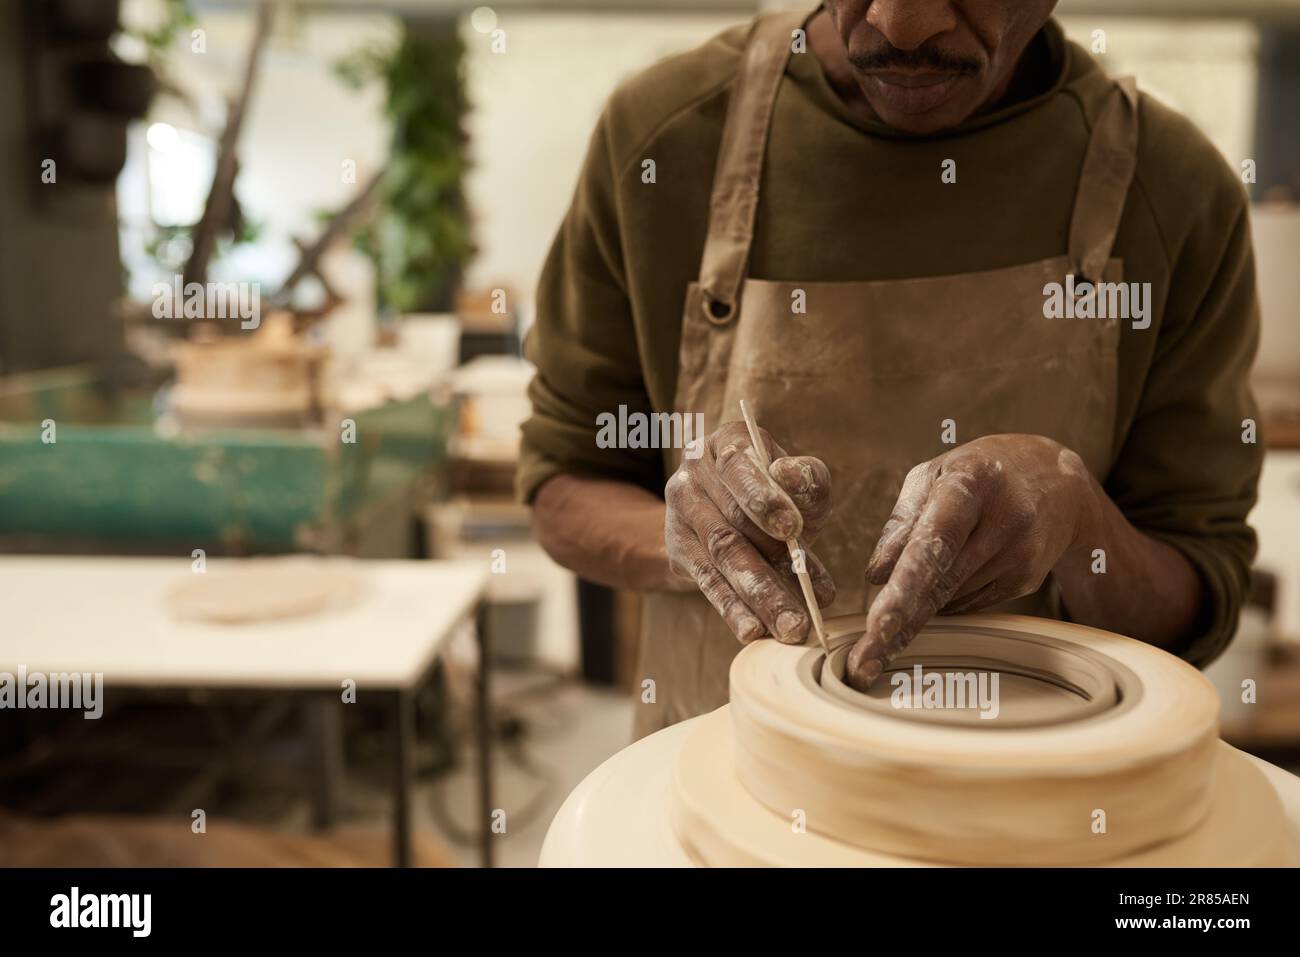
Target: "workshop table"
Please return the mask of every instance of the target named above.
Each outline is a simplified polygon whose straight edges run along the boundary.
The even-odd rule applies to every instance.
[[[116,689],[250,690],[268,693],[311,693],[339,714],[344,679],[355,680],[358,696],[379,693],[389,698],[394,742],[394,856],[398,867],[412,863],[411,796],[415,734],[415,693],[462,624],[474,621],[479,653],[476,682],[480,848],[484,866],[491,866],[492,789],[488,671],[490,659],[484,614],[488,569],[482,562],[436,561],[359,561],[350,564],[365,584],[358,602],[348,607],[315,615],[238,625],[181,622],[166,610],[165,593],[192,572],[190,556],[179,558],[0,556],[0,588],[6,620],[0,634],[0,671],[103,673],[105,699]],[[240,561],[210,559],[206,574],[235,569]]]

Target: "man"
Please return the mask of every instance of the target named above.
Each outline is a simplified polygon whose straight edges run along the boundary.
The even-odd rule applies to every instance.
[[[519,480],[544,548],[587,579],[647,592],[640,675],[655,682],[638,707],[639,734],[726,703],[728,664],[741,645],[760,638],[803,642],[810,625],[783,541],[798,536],[819,602],[832,613],[861,613],[878,586],[847,667],[850,683],[863,690],[933,614],[1004,606],[1119,631],[1204,665],[1229,642],[1247,586],[1255,539],[1247,524],[1260,464],[1247,379],[1258,331],[1246,198],[1230,167],[1189,121],[1106,73],[1051,20],[1052,0],[829,0],[813,13],[770,14],[637,75],[614,93],[596,129],[571,208],[545,265],[528,355],[537,365]],[[684,448],[648,448],[643,434],[600,438],[600,421],[658,412],[704,415],[706,438]],[[753,405],[774,463],[766,474],[757,465],[737,409],[741,398]]]

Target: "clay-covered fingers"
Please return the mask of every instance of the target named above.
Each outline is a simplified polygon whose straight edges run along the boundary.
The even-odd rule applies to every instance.
[[[936,461],[927,461],[911,469],[906,477],[892,512],[883,529],[867,565],[866,576],[868,583],[881,586],[887,581],[912,532],[929,497],[932,486],[940,468]]]
[[[665,539],[671,567],[677,574],[692,577],[738,639],[746,643],[767,632],[784,642],[797,643],[806,639],[810,622],[798,589],[788,588],[788,578],[759,547],[729,520],[735,517],[734,507],[727,515],[716,505],[707,488],[717,481],[708,471],[680,469],[665,489],[668,506]],[[770,549],[770,538],[762,546]]]
[[[833,580],[829,572],[818,557],[801,543],[803,570],[808,573],[818,607],[824,609],[829,607],[835,600],[836,590]],[[794,562],[787,549],[782,554],[772,560],[773,567],[778,571],[790,591],[795,595],[802,596],[802,589]]]
[[[753,528],[779,542],[793,537],[810,544],[825,524],[831,512],[831,482],[829,470],[822,460],[811,456],[788,456],[765,430],[758,429],[771,463],[765,473],[752,447],[748,431],[742,422],[727,423],[708,438],[707,451],[712,457],[714,467],[710,473],[717,478],[715,498],[734,503],[753,524]]]
[[[972,535],[980,521],[983,505],[981,481],[968,473],[955,471],[925,478],[929,492],[918,508],[913,504],[903,511],[907,532],[898,543],[890,542],[882,560],[888,563],[887,583],[874,601],[867,616],[866,631],[850,652],[845,673],[851,686],[864,691],[925,624],[956,595],[968,576],[987,561],[994,542],[982,539],[971,543]],[[869,582],[878,583],[872,574],[879,574],[879,565],[868,569]]]
[[[884,586],[867,614],[866,633],[849,653],[848,683],[863,691],[936,612],[971,612],[1036,590],[1079,537],[1079,528],[1096,501],[1092,480],[1077,453],[1042,435],[1002,434],[981,437],[911,471],[867,568],[868,583]]]
[[[724,520],[740,533],[781,577],[793,595],[801,597],[802,593],[786,541],[772,536],[759,525],[716,471],[700,470],[695,473],[695,479],[706,492]],[[806,514],[800,509],[805,530],[815,535],[825,523],[829,509],[829,472],[820,460],[783,458],[772,463],[772,470],[778,470],[778,463],[790,463],[780,469],[780,479],[772,478],[798,507],[800,499],[810,507]],[[819,606],[828,607],[835,598],[835,586],[827,569],[807,547],[805,535],[798,539],[804,569],[808,572]]]
[[[803,529],[803,518],[798,507],[786,491],[760,463],[753,451],[748,432],[743,422],[732,422],[721,427],[708,437],[704,458],[713,460],[712,473],[743,513],[767,536],[782,541],[800,535]],[[784,451],[760,428],[770,460],[784,457]]]
[[[763,469],[743,422],[728,423],[707,438],[702,456],[684,462],[665,488],[667,511],[665,537],[671,567],[677,574],[694,580],[740,640],[747,641],[766,633],[793,644],[806,640],[811,625],[786,540],[819,532],[830,512],[830,475],[824,463],[811,457],[788,457],[766,432],[760,431],[772,468]],[[809,574],[819,604],[830,605],[836,590],[827,569],[805,546],[806,539],[800,539],[800,560]]]
[[[728,628],[742,644],[747,644],[764,634],[764,626],[713,562],[692,529],[670,522],[666,529],[666,539],[672,572],[696,583],[701,592],[723,619]]]
[[[806,544],[813,543],[829,518],[831,511],[831,480],[828,467],[821,459],[810,456],[783,456],[771,461],[769,475],[790,498],[798,509],[802,522],[802,530],[799,536],[800,541]]]
[[[969,557],[963,555],[967,565],[982,561],[981,565],[965,574],[957,593],[939,612],[946,615],[971,613],[1034,592],[1040,586],[1046,572],[1039,560],[1034,537],[1023,533],[1016,525],[985,518],[966,550],[972,553]],[[973,547],[978,540],[979,548]]]

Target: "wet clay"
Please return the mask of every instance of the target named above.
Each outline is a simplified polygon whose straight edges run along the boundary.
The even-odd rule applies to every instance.
[[[892,708],[842,686],[842,694],[822,684],[824,657],[818,649],[760,640],[737,656],[731,670],[731,704],[706,718],[677,756],[671,800],[676,837],[701,864],[841,864],[1241,866],[1282,862],[1286,849],[1281,805],[1270,785],[1246,759],[1217,739],[1217,696],[1204,676],[1175,657],[1138,641],[1080,626],[1018,616],[988,614],[936,620],[909,651],[925,669],[1004,671],[1018,678],[1001,686],[999,717],[935,721],[916,710]],[[833,659],[862,629],[860,615],[828,620]]]

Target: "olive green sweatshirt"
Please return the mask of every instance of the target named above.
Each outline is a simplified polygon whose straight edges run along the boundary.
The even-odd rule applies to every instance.
[[[860,118],[836,96],[812,53],[792,56],[780,91],[763,173],[750,272],[756,278],[797,281],[872,281],[976,272],[1041,260],[1065,253],[1073,201],[1091,129],[1101,110],[1108,85],[1082,81],[1101,67],[1050,22],[1029,49],[1039,64],[1036,84],[1013,101],[939,135],[912,137]],[[1152,282],[1151,328],[1121,324],[1114,465],[1102,484],[1134,526],[1182,551],[1201,573],[1210,596],[1208,621],[1179,653],[1197,665],[1215,658],[1230,639],[1247,589],[1256,540],[1245,519],[1253,504],[1263,449],[1243,439],[1243,421],[1256,415],[1247,379],[1257,340],[1258,313],[1246,194],[1232,168],[1192,123],[1148,95],[1141,95],[1138,163],[1112,255],[1124,260],[1125,281]],[[599,448],[597,417],[603,413],[673,411],[684,291],[697,276],[705,237],[710,193],[725,115],[749,27],[743,24],[633,77],[615,90],[594,131],[575,194],[544,267],[525,353],[539,370],[530,388],[533,414],[525,424],[517,488],[526,501],[556,473],[577,472],[627,480],[661,494],[667,476],[657,450]],[[948,157],[957,160],[958,183],[943,185],[935,172]],[[655,183],[642,182],[645,159],[655,160]]]

